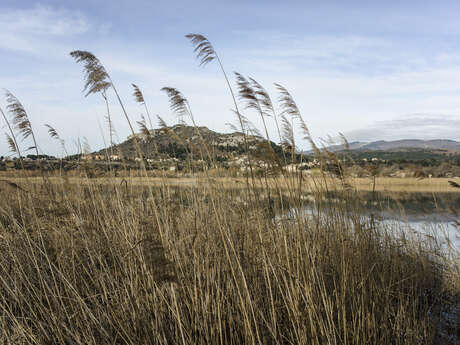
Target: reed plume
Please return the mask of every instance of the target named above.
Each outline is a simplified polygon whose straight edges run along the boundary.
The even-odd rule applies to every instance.
[[[295,151],[295,142],[293,126],[290,120],[283,114],[281,116],[282,127],[281,138],[282,138],[281,143],[285,150],[291,150]]]
[[[0,112],[8,128],[10,133],[4,133],[6,134],[7,142],[9,147],[12,152],[17,154],[22,164],[22,156],[19,147],[17,143],[17,140],[12,127],[6,115],[2,109],[0,107]]]
[[[265,117],[270,115],[264,110],[256,91],[253,87],[250,81],[238,72],[234,72],[236,77],[237,82],[237,86],[239,99],[244,101],[246,105],[245,109],[252,109],[258,112],[261,117],[263,124],[267,141],[270,141],[268,130],[267,125],[266,127]]]
[[[267,97],[269,98],[268,94],[258,95],[258,89],[263,87],[254,80],[250,78],[249,80],[239,73],[234,71],[236,77],[239,99],[245,101],[246,109],[252,109],[256,111],[260,116],[262,121],[265,133],[266,141],[266,151],[269,155],[270,161],[276,161],[280,165],[279,160],[271,145],[270,137],[268,131],[267,125],[264,117],[270,116],[268,112],[265,110],[267,107]],[[257,89],[252,86],[256,84]],[[264,102],[264,105],[261,103]]]
[[[96,93],[105,91],[112,85],[110,77],[98,58],[93,54],[87,51],[76,50],[69,54],[75,59],[77,63],[83,63],[84,67],[85,82],[83,92],[86,92],[85,96]]]
[[[187,115],[191,117],[193,122],[193,117],[191,114],[188,102],[184,95],[178,90],[174,88],[170,87],[164,87],[160,90],[166,93],[169,99],[170,108],[176,115],[180,124],[185,124],[184,119]]]
[[[249,78],[252,86],[255,91],[256,95],[263,110],[263,114],[268,117],[272,115],[274,119],[279,138],[281,142],[281,133],[279,125],[276,111],[272,100],[269,94],[263,86],[253,78]]]
[[[137,121],[137,123],[139,127],[140,131],[146,138],[150,137],[151,134],[149,128],[148,130],[146,123],[145,118],[142,114],[141,116],[141,121]]]
[[[199,137],[202,144],[202,146],[199,146],[199,150],[203,160],[204,160],[204,157],[202,149],[204,148],[209,159],[213,162],[213,157],[211,154],[207,144],[202,136],[196,123],[188,101],[186,97],[180,91],[175,88],[169,87],[164,87],[160,90],[165,92],[168,96],[171,110],[178,116],[179,121],[180,125],[185,123],[183,117],[188,115],[194,127],[195,131]]]
[[[32,138],[34,146],[29,147],[27,150],[34,149],[37,156],[39,155],[37,142],[32,127],[29,117],[24,107],[20,101],[10,92],[7,89],[5,92],[6,96],[6,100],[8,104],[7,109],[11,117],[14,128],[21,135],[23,140],[24,140],[30,137]]]
[[[145,104],[145,101],[142,93],[138,86],[134,84],[132,84],[134,90],[133,95],[134,96],[136,101],[141,104]]]
[[[160,128],[166,131],[170,129],[169,128],[166,122],[165,121],[161,116],[157,115],[158,125]]]
[[[51,138],[58,140],[60,140],[60,138],[57,132],[54,128],[47,124],[44,125],[48,128],[48,133]]]
[[[134,91],[133,90],[133,95],[136,101],[137,102],[145,107],[146,113],[149,120],[150,128],[152,130],[153,130],[153,126],[150,114],[147,106],[145,100],[144,96],[142,92],[139,87],[135,84],[132,84]]]
[[[16,143],[12,137],[7,133],[5,133],[7,140],[7,142],[11,152],[15,153],[19,155],[19,149]]]
[[[281,132],[278,120],[277,111],[276,113],[275,107],[271,98],[269,94],[263,86],[253,78],[249,78],[252,86],[256,94],[260,104],[263,111],[264,116],[269,117],[273,117],[275,124],[278,136],[279,142],[281,145],[282,137]],[[287,162],[284,150],[282,152],[283,157],[285,164]]]
[[[279,97],[279,101],[283,116],[284,115],[289,115],[293,119],[297,119],[304,134],[304,138],[312,143],[316,147],[316,145],[312,142],[312,138],[309,130],[306,124],[301,115],[301,113],[295,101],[292,96],[286,88],[279,84],[275,83],[276,88],[277,88],[280,95]]]
[[[279,96],[278,100],[280,105],[281,111],[281,121],[282,125],[281,134],[282,141],[281,139],[282,146],[286,149],[291,151],[291,158],[293,162],[295,159],[295,153],[296,149],[294,132],[294,128],[293,124],[295,119],[299,118],[300,112],[298,108],[296,103],[288,91],[282,86],[276,83],[274,83],[279,93]]]
[[[59,135],[56,129],[48,124],[44,124],[46,125],[44,126],[48,128],[48,133],[50,137],[51,138],[57,140],[61,145],[66,155],[68,155],[67,151],[65,147],[65,143],[64,141]]]
[[[277,88],[280,95],[278,100],[279,100],[282,115],[289,115],[293,121],[295,119],[299,120],[300,127],[304,135],[304,139],[308,141],[311,145],[315,153],[319,156],[321,156],[320,151],[313,139],[307,126],[295,101],[292,96],[286,88],[279,84],[275,83],[276,88]],[[284,120],[283,122],[284,126],[286,124]]]
[[[93,54],[87,51],[76,50],[71,52],[70,55],[75,59],[77,63],[83,63],[83,68],[85,79],[84,91],[86,91],[86,96],[93,93],[102,92],[104,96],[106,91],[110,86],[115,93],[131,131],[137,143],[136,134],[133,127],[123,103],[115,86],[110,76],[98,58]]]
[[[200,66],[204,66],[215,59],[219,59],[210,41],[204,36],[200,34],[188,34],[184,37],[188,38],[194,47],[194,52],[196,53],[196,57],[200,60]]]
[[[260,112],[261,108],[257,98],[254,90],[251,86],[249,82],[244,76],[237,72],[234,72],[236,79],[238,94],[240,100],[244,100],[246,104],[246,109],[253,109]]]
[[[274,115],[276,115],[276,114],[273,103],[270,96],[264,87],[258,82],[253,78],[249,77],[249,80],[257,98],[264,112],[264,116],[271,116],[270,113]]]

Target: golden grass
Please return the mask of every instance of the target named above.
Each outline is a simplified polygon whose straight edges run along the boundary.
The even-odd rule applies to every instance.
[[[383,177],[376,178],[375,190],[385,192],[460,192],[460,188],[454,188],[448,184],[448,180],[456,181],[460,181],[460,179],[444,178],[432,178],[428,179],[406,178]],[[372,191],[373,186],[373,182],[371,179],[361,178],[352,178],[351,183],[357,189],[363,191]]]
[[[159,177],[102,177],[89,179],[78,177],[71,177],[67,178],[68,183],[75,184],[85,184],[92,183],[104,185],[111,184],[119,184],[127,178],[130,184],[138,186],[159,186],[163,185],[176,186],[197,186],[209,183],[218,184],[223,188],[246,188],[246,180],[243,176],[238,178],[232,177],[207,177],[202,175],[198,175],[190,177],[179,176],[175,174],[169,174],[169,178]],[[459,178],[435,178],[427,179],[407,178],[385,177],[376,177],[375,191],[380,192],[428,192],[459,193],[460,189],[452,187],[448,181],[456,181],[460,182]],[[267,181],[263,180],[257,180],[254,182],[256,187],[265,188],[267,183],[272,189],[279,189],[288,190],[293,184],[297,184],[298,177],[286,178],[281,176],[276,178],[268,178]],[[351,178],[346,181],[357,191],[373,191],[373,180],[369,178]],[[324,181],[314,177],[304,177],[301,187],[304,192],[311,192],[316,190],[320,186],[324,186]],[[42,177],[13,177],[10,173],[5,175],[4,180],[20,183],[42,183]],[[326,178],[328,188],[333,190],[342,188],[341,180],[333,178]],[[55,183],[62,181],[58,176],[52,176],[48,178],[50,182]]]
[[[345,202],[331,208],[321,208],[321,192],[316,192],[317,201],[314,215],[307,215],[297,192],[300,186],[289,181],[288,193],[279,193],[251,187],[249,196],[244,188],[227,188],[245,181],[200,180],[193,186],[190,179],[165,179],[143,184],[141,178],[129,178],[126,184],[117,179],[62,179],[54,177],[49,185],[38,180],[19,180],[22,190],[10,185],[1,186],[7,191],[0,201],[0,343],[15,344],[376,344],[435,344],[446,337],[440,333],[440,316],[445,304],[458,302],[459,266],[433,242],[420,243],[417,239],[398,235],[397,229],[386,230],[373,221],[360,217],[360,201],[353,192],[341,191]]]
[[[95,178],[47,176],[42,168],[39,178],[23,170],[14,177],[2,173],[0,207],[0,344],[53,344],[82,345],[111,344],[252,345],[425,344],[458,343],[457,319],[446,319],[445,310],[460,306],[460,259],[452,247],[444,247],[437,238],[424,238],[383,225],[374,217],[363,217],[364,205],[356,190],[369,190],[374,183],[366,179],[347,179],[337,157],[326,150],[320,151],[313,141],[297,107],[289,92],[279,84],[282,129],[275,123],[284,149],[282,163],[268,145],[264,158],[273,169],[243,178],[220,177],[211,170],[191,178],[173,176],[151,177],[142,162],[136,176]],[[237,95],[233,90],[219,58],[210,42],[203,35],[189,34],[201,64],[217,61],[231,93],[238,121],[245,138],[245,151],[251,166],[246,134],[255,130],[239,109],[237,97],[259,113],[264,123],[272,112],[275,122],[277,114],[269,96],[255,80],[241,77]],[[323,166],[327,162],[339,179],[332,179],[323,171],[313,178],[295,175],[264,178],[265,173],[282,172],[281,166],[295,160],[294,120],[315,150]],[[109,75],[97,57],[87,51],[75,51],[70,54],[84,64],[85,92],[101,94],[107,102],[105,91],[112,87],[134,137],[138,158],[142,156],[130,118]],[[458,191],[448,186],[447,180],[376,179],[376,190],[395,191]],[[325,205],[326,191],[336,191],[337,204]],[[304,193],[310,193],[313,207],[306,211]],[[183,113],[178,107],[185,98],[172,99],[172,109]],[[211,151],[207,151],[209,162],[213,161]]]

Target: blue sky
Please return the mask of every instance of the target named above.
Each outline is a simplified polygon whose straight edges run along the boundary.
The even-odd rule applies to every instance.
[[[229,131],[228,122],[235,123],[231,99],[216,64],[200,68],[184,35],[191,32],[206,34],[220,55],[228,72],[238,71],[259,81],[276,97],[273,82],[281,83],[292,92],[314,137],[325,138],[343,131],[350,141],[413,138],[427,139],[442,138],[460,140],[460,22],[458,18],[460,3],[453,1],[428,2],[412,1],[180,1],[23,1],[1,0],[0,9],[0,88],[7,88],[22,101],[38,134],[40,149],[55,154],[60,153],[46,133],[45,123],[54,126],[65,140],[70,151],[76,151],[75,142],[85,136],[94,150],[105,145],[101,133],[106,136],[103,99],[96,94],[85,98],[81,91],[83,85],[81,68],[67,55],[70,51],[78,49],[91,51],[99,57],[117,85],[133,120],[138,120],[144,110],[132,101],[131,82],[138,84],[145,94],[151,113],[161,115],[170,125],[178,122],[168,107],[168,99],[159,89],[164,86],[177,87],[188,97],[198,123],[219,131]],[[111,94],[112,110],[119,142],[130,133],[119,108]],[[0,138],[0,156],[9,153],[5,140]],[[247,113],[255,124],[260,125],[256,114]],[[0,101],[0,107],[5,108],[4,96]]]

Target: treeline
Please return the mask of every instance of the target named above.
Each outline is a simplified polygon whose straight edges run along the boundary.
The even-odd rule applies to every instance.
[[[430,150],[417,150],[394,151],[346,151],[338,155],[344,160],[350,159],[355,164],[362,166],[373,159],[379,161],[379,164],[386,163],[386,165],[415,163],[423,167],[438,166],[442,163],[448,163],[453,165],[460,166],[460,153],[451,153],[441,150],[436,151]]]

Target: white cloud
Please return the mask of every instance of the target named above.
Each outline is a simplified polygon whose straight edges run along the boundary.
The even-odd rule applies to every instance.
[[[71,12],[64,9],[58,9],[47,6],[39,5],[30,9],[2,9],[0,16],[0,26],[3,31],[15,36],[17,35],[40,36],[68,36],[82,34],[90,30],[91,26],[87,18],[80,13],[76,12]]]
[[[392,120],[378,121],[368,127],[355,130],[345,133],[349,140],[356,141],[394,140],[403,139],[445,139],[460,140],[460,135],[458,130],[460,127],[460,116],[440,114],[418,113],[416,114],[409,114]]]
[[[252,42],[244,53],[235,57],[239,65],[253,71],[302,75],[314,77],[347,78],[351,76],[369,78],[390,78],[394,76],[422,73],[429,73],[450,70],[458,70],[460,63],[460,52],[451,41],[435,40],[424,37],[415,38],[404,36],[398,37],[372,34],[364,32],[360,34],[332,33],[308,33],[284,34],[269,32],[248,32],[236,31],[241,41],[247,41]]]
[[[110,24],[102,24],[94,25],[87,16],[77,11],[71,11],[48,6],[38,5],[32,8],[26,9],[0,8],[0,50],[4,50],[14,52],[26,53],[31,55],[44,57],[45,56],[49,59],[61,56],[70,49],[70,44],[78,41],[78,39],[90,33],[102,35],[106,34],[110,27]]]

